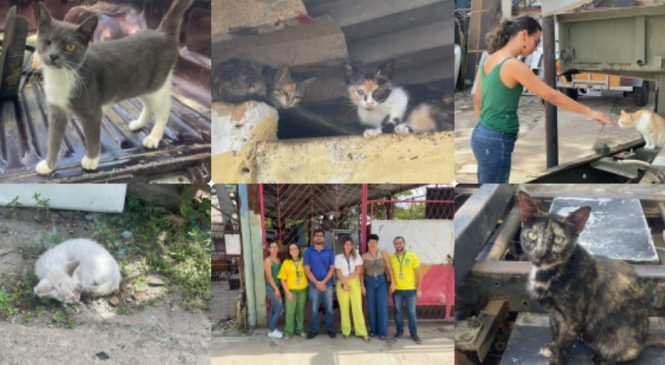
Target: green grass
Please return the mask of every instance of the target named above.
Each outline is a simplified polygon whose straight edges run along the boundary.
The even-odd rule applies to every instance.
[[[97,220],[93,226],[93,237],[106,247],[120,262],[124,276],[128,274],[129,263],[139,263],[142,274],[133,279],[131,283],[135,288],[145,288],[145,275],[150,273],[159,274],[165,277],[167,289],[182,294],[185,308],[210,309],[211,290],[209,278],[210,268],[210,200],[198,202],[188,199],[191,194],[184,190],[180,206],[177,212],[172,212],[135,196],[128,197],[124,214],[120,216],[108,216]]]

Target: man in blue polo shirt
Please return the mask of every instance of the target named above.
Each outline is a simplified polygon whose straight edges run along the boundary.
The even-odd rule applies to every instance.
[[[311,317],[311,328],[307,338],[311,339],[317,336],[319,329],[319,305],[322,297],[326,308],[326,322],[327,332],[330,338],[336,338],[336,333],[334,327],[333,300],[333,279],[335,270],[334,263],[334,254],[333,250],[324,245],[324,230],[320,229],[315,229],[312,240],[314,245],[309,247],[304,254],[304,260],[303,264],[309,283],[308,295],[312,310]]]

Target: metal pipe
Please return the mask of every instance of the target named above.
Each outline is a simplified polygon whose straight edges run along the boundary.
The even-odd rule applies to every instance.
[[[362,252],[367,252],[367,214],[368,192],[368,184],[362,184],[361,189],[361,238]]]
[[[543,50],[544,82],[556,90],[555,46],[555,24],[553,16],[543,17],[542,25],[543,45]],[[546,102],[545,107],[546,150],[547,158],[547,169],[558,165],[558,145],[557,108],[553,105]]]
[[[501,226],[488,256],[488,260],[496,261],[502,259],[513,238],[520,226],[520,219],[519,208],[516,204],[511,210],[504,222]]]
[[[249,196],[248,185],[239,183],[238,188],[240,204],[240,221],[241,229],[242,251],[245,281],[244,284],[247,301],[248,324],[251,328],[256,327],[257,321],[256,302],[254,277],[254,268],[252,254],[251,223],[249,204]]]

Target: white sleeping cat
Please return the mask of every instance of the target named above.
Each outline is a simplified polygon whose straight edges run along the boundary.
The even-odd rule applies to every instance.
[[[86,293],[94,297],[107,295],[118,290],[121,279],[119,267],[115,260],[104,247],[89,239],[74,239],[65,241],[43,253],[35,263],[35,273],[40,280],[33,292],[40,297],[49,297],[65,303],[79,302],[81,293]]]
[[[659,115],[649,110],[642,110],[632,113],[628,113],[622,110],[619,120],[619,126],[622,128],[628,128],[632,127],[638,130],[642,135],[646,143],[645,148],[650,149],[659,148],[665,146],[665,120]]]

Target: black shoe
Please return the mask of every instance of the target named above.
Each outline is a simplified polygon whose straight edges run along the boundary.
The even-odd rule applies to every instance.
[[[312,339],[318,335],[319,334],[315,332],[311,332],[307,335],[307,339]]]
[[[418,344],[421,344],[422,341],[420,337],[416,334],[412,335],[411,334],[411,338]]]
[[[330,331],[330,330],[327,332],[329,337],[332,338],[336,338],[336,332],[334,331]]]
[[[403,332],[398,332],[393,336],[393,340],[400,340],[402,338]]]

